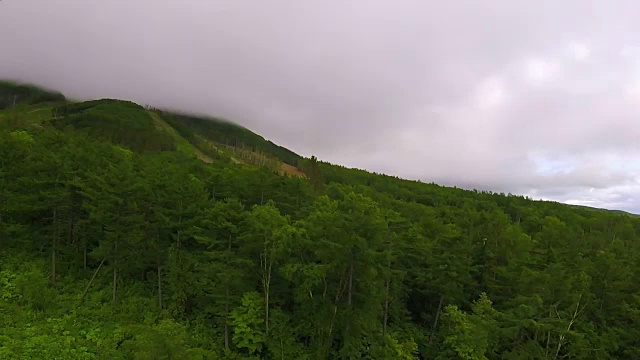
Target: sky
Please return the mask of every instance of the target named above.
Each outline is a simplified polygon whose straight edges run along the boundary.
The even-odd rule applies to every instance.
[[[150,105],[223,117],[238,123],[295,152],[343,165],[440,184],[525,195],[529,197],[640,213],[640,22],[636,21],[640,6],[635,0],[543,0],[533,1],[511,0],[384,0],[262,0],[0,0],[0,77],[33,82],[62,91],[66,96],[82,99],[106,97],[127,99]]]

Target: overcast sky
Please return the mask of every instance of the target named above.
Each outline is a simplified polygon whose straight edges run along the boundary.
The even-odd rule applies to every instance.
[[[0,0],[0,78],[10,78],[43,84],[76,98],[117,97],[148,104],[226,117],[304,156],[314,155],[331,162],[441,184],[509,192],[565,202],[640,212],[640,21],[640,4],[635,0],[537,0],[414,0],[335,0],[246,1],[242,0]]]

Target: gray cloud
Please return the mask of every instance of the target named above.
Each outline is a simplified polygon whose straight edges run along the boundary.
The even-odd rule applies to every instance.
[[[149,104],[226,117],[300,153],[351,166],[451,185],[525,194],[536,197],[640,212],[640,147],[640,48],[636,1],[552,1],[409,1],[292,1],[278,0],[262,3],[238,0],[203,1],[87,0],[5,0],[0,3],[0,76],[41,83],[79,98],[118,97]]]

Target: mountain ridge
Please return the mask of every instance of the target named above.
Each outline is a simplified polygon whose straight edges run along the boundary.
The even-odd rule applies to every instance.
[[[306,177],[304,168],[309,166],[310,160],[285,147],[272,142],[243,125],[230,120],[208,115],[175,110],[167,110],[148,105],[142,105],[126,99],[101,99],[81,101],[70,100],[61,92],[30,83],[25,83],[9,80],[0,80],[0,110],[9,108],[12,102],[19,104],[26,103],[30,106],[45,104],[43,109],[30,109],[21,115],[26,115],[50,110],[52,122],[63,123],[58,119],[72,113],[77,113],[109,103],[126,104],[141,111],[146,110],[150,116],[150,122],[138,126],[151,125],[164,129],[170,135],[161,139],[153,139],[156,147],[169,146],[171,151],[176,149],[167,144],[167,138],[171,137],[175,143],[181,143],[183,153],[195,156],[208,164],[214,161],[228,161],[238,164],[244,163],[268,168],[279,173],[294,176]],[[548,201],[586,210],[608,211],[631,216],[640,216],[624,210],[600,208],[539,199],[531,199],[535,201]],[[424,183],[420,180],[411,180],[388,174],[381,174],[364,169],[348,167],[320,161],[321,163],[355,172],[364,172],[377,176],[381,175],[397,179],[401,181]],[[47,121],[46,116],[39,114],[40,123]],[[461,189],[465,191],[477,191],[473,189]],[[146,131],[154,131],[149,126]],[[130,121],[127,127],[132,126]]]

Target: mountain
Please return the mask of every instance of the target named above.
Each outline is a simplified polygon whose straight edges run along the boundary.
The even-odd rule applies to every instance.
[[[0,109],[7,109],[5,116],[11,117],[14,121],[28,123],[36,121],[40,124],[50,124],[61,130],[68,126],[75,129],[139,152],[152,151],[171,151],[176,150],[189,154],[195,154],[205,162],[222,161],[250,164],[268,168],[274,171],[299,176],[305,176],[298,168],[303,162],[303,157],[266,139],[241,126],[221,119],[200,117],[158,109],[147,108],[129,101],[110,99],[104,99],[80,102],[69,102],[61,93],[44,89],[28,84],[23,84],[7,81],[0,81]],[[37,118],[33,117],[33,113],[38,113]]]
[[[301,156],[229,121],[146,107],[124,100],[108,99],[74,102],[55,91],[9,82],[0,83],[0,359],[363,359],[632,359],[640,357],[640,275],[636,265],[640,258],[640,218],[623,212],[574,206],[485,191],[468,191],[352,169]]]
[[[40,87],[28,84],[24,84],[8,81],[0,81],[0,109],[6,109],[14,106],[18,104],[26,104],[30,105],[34,104],[52,102],[62,102],[66,101],[65,96],[59,92],[45,89]]]

